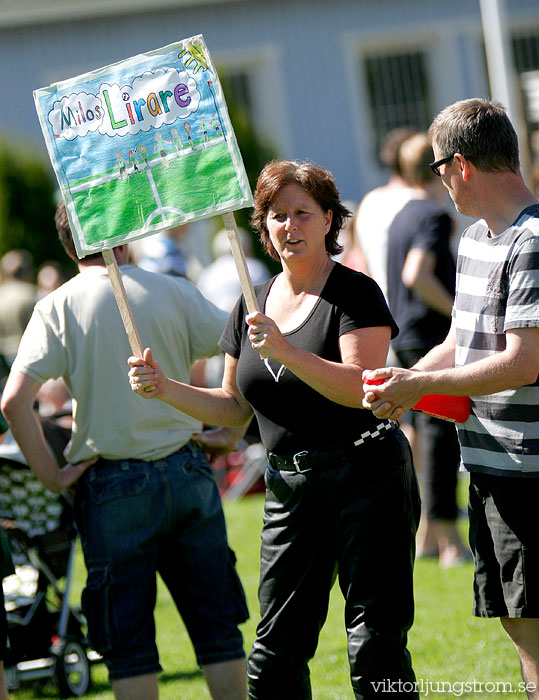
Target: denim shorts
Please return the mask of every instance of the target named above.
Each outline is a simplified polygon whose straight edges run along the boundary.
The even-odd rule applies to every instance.
[[[469,494],[470,544],[474,557],[475,568],[474,577],[474,615],[480,617],[539,618],[539,531],[536,514],[539,497],[539,478],[519,478],[471,472]]]
[[[114,461],[100,460],[85,473],[78,485],[75,501],[75,520],[80,535],[88,576],[82,599],[83,611],[87,619],[89,640],[93,648],[102,654],[109,670],[110,681],[161,671],[155,639],[154,609],[156,601],[156,575],[157,571],[168,588],[186,627],[200,666],[244,657],[243,640],[237,625],[248,618],[245,596],[235,569],[235,558],[228,545],[222,506],[211,468],[202,452],[191,442],[183,448],[166,458],[154,461],[130,460]]]

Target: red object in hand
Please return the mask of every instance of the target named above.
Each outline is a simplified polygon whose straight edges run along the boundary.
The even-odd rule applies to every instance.
[[[449,421],[458,423],[465,422],[470,414],[470,401],[468,396],[456,396],[436,394],[424,395],[411,409],[425,413],[434,417]],[[378,379],[365,379],[365,384],[375,385],[379,385],[385,382],[387,378],[380,378]]]
[[[380,378],[378,379],[366,379],[363,381],[367,384],[372,385],[378,385],[383,384],[386,380],[386,378]]]
[[[466,396],[458,396],[435,394],[423,396],[412,408],[412,410],[420,411],[432,416],[453,422],[462,423],[466,421],[470,414],[470,399]]]

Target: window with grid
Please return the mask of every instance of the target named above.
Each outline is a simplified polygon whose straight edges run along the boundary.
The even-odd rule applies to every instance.
[[[537,32],[530,34],[514,36],[512,39],[512,47],[516,70],[519,74],[525,72],[539,69],[539,30]]]
[[[219,68],[219,75],[227,105],[232,109],[241,111],[245,113],[247,117],[252,117],[252,95],[251,90],[250,77],[248,73],[244,71],[224,68]]]
[[[369,98],[369,105],[377,153],[381,142],[386,134],[392,129],[405,126],[426,130],[430,124],[432,112],[427,67],[426,53],[402,51],[368,56],[363,58]]]
[[[539,31],[532,33],[514,35],[511,41],[515,68],[520,77],[524,104],[524,109],[528,127],[528,141],[535,159],[539,160]],[[534,175],[537,181],[533,188],[539,190],[539,169],[535,168]]]

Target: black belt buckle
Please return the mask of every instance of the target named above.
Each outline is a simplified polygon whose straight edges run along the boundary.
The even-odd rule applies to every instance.
[[[294,454],[292,458],[293,464],[297,473],[301,474],[309,471],[313,468],[309,467],[305,469],[301,469],[299,461],[300,457],[308,456],[309,452],[304,450]]]

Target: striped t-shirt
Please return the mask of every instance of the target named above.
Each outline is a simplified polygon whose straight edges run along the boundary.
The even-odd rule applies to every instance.
[[[464,232],[459,246],[457,266],[457,292],[453,311],[457,334],[455,361],[456,366],[467,364],[504,350],[506,345],[505,330],[539,326],[539,204],[525,209],[504,233],[492,238],[485,220],[478,221]],[[458,425],[462,460],[465,470],[506,475],[539,477],[539,381],[533,384],[488,395],[471,397],[471,414],[466,423]]]

